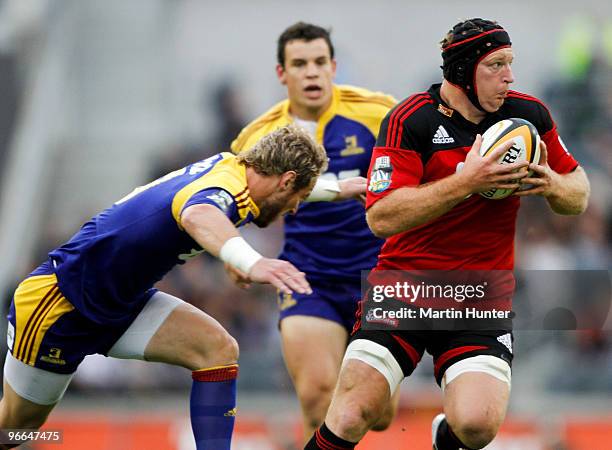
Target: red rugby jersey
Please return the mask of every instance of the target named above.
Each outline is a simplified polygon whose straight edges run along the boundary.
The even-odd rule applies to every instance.
[[[554,171],[564,174],[572,171],[579,165],[560,140],[556,126],[546,106],[537,98],[514,91],[510,92],[503,105],[497,112],[488,114],[478,125],[470,122],[446,105],[440,97],[440,84],[435,84],[426,92],[415,94],[401,102],[390,111],[382,123],[377,142],[374,148],[368,176],[367,208],[396,189],[407,186],[415,186],[444,178],[456,172],[458,162],[463,162],[477,134],[482,134],[492,125],[500,120],[514,117],[526,119],[535,125],[548,150],[548,163]],[[381,249],[376,270],[459,270],[512,269],[514,264],[514,240],[517,212],[521,199],[511,196],[502,200],[490,200],[477,195],[472,195],[439,218],[415,228],[388,238]]]

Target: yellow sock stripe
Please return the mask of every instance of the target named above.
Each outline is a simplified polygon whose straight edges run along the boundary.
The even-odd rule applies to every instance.
[[[201,373],[203,372],[222,369],[228,368],[237,367],[239,366],[236,362],[236,364],[223,365],[219,366],[215,366],[208,368],[199,369],[192,371],[195,372]]]

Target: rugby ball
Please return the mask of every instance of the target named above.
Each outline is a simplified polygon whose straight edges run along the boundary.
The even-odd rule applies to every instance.
[[[501,155],[498,161],[501,164],[510,164],[522,160],[526,160],[532,163],[538,163],[540,159],[540,138],[536,128],[533,124],[526,120],[518,118],[510,118],[498,122],[485,131],[480,149],[480,155],[484,157],[504,143],[510,140],[514,140],[514,145],[505,153]],[[488,199],[503,199],[511,195],[516,189],[499,189],[495,188],[478,194]]]

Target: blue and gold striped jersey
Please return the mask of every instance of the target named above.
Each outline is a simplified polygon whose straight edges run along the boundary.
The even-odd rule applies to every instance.
[[[230,153],[221,153],[168,174],[144,186],[138,188],[87,222],[68,242],[49,253],[50,261],[54,268],[61,292],[85,316],[98,323],[119,323],[132,319],[152,293],[149,289],[173,267],[202,252],[201,248],[181,227],[181,213],[188,206],[195,204],[211,204],[223,211],[236,227],[251,221],[259,215],[259,209],[250,196],[246,176],[246,168]]]
[[[355,200],[339,202],[319,202],[303,203],[295,216],[285,216],[285,242],[281,257],[291,262],[313,280],[325,280],[334,279],[357,280],[360,276],[360,271],[372,268],[376,263],[376,258],[382,242],[372,235],[366,223],[364,207]],[[359,176],[367,177],[372,148],[376,140],[381,122],[389,110],[395,103],[395,99],[387,95],[352,86],[336,85],[333,90],[332,104],[318,121],[315,138],[326,150],[329,160],[328,172],[322,175],[323,178],[341,179]],[[289,110],[289,100],[277,104],[246,127],[232,144],[232,150],[236,153],[249,149],[263,136],[294,121]]]

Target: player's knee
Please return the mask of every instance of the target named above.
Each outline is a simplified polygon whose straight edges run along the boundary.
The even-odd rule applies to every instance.
[[[464,444],[471,448],[479,449],[484,447],[494,439],[500,425],[499,421],[492,415],[468,413],[461,415],[454,420],[447,419],[453,431],[461,440]]]
[[[298,390],[300,401],[305,417],[311,427],[315,428],[319,426],[323,423],[327,410],[329,406],[335,385],[332,380],[318,380],[313,383],[301,383],[302,385]]]
[[[239,351],[239,347],[237,342],[226,330],[222,329],[205,337],[207,342],[195,342],[189,356],[188,366],[192,370],[196,370],[204,368],[223,365],[234,364],[238,361]]]
[[[379,417],[380,412],[371,406],[365,403],[352,403],[345,406],[339,413],[338,423],[341,433],[353,436],[357,435],[360,436],[364,434],[372,427]]]
[[[383,431],[390,427],[394,417],[394,413],[392,408],[385,408],[382,414],[374,424],[371,429],[374,431]]]

